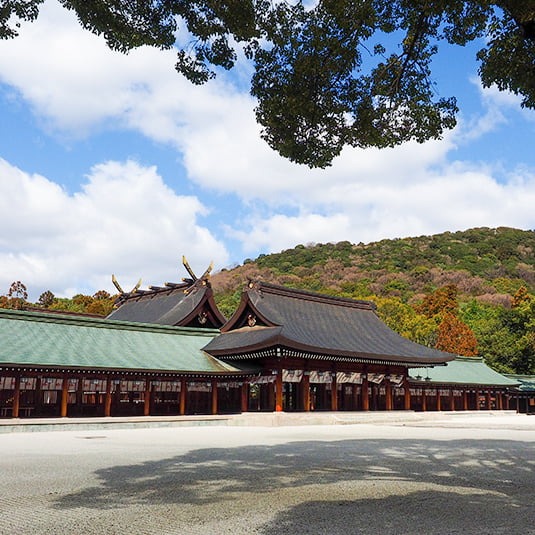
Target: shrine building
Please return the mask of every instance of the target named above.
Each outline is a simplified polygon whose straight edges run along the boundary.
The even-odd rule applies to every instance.
[[[50,312],[0,309],[0,417],[41,417],[215,414],[261,411],[325,411],[518,409],[518,379],[505,377],[488,368],[481,359],[467,359],[418,344],[399,336],[381,321],[372,302],[335,297],[250,280],[243,291],[240,305],[228,322],[217,308],[207,271],[198,279],[184,260],[191,278],[175,283],[124,292],[114,280],[120,292],[116,308],[106,319]]]

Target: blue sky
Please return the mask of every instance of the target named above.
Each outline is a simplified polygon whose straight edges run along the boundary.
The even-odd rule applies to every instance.
[[[251,67],[242,63],[233,71],[200,88],[189,84],[174,71],[175,53],[140,48],[126,56],[109,51],[101,39],[80,29],[74,17],[54,0],[46,0],[37,22],[23,25],[19,38],[0,42],[0,294],[5,293],[13,280],[23,280],[34,300],[47,288],[60,297],[112,288],[110,275],[114,273],[124,287],[132,287],[140,276],[146,285],[180,280],[184,274],[180,258],[185,253],[195,271],[202,272],[213,259],[217,270],[247,259],[303,244],[348,240],[355,243],[460,230],[478,226],[535,228],[535,112],[520,109],[518,97],[479,86],[475,53],[478,47],[445,50],[437,61],[434,76],[442,96],[456,95],[461,112],[458,127],[440,140],[423,144],[409,143],[388,151],[347,149],[328,170],[314,170],[289,163],[270,150],[260,137],[246,83]]]

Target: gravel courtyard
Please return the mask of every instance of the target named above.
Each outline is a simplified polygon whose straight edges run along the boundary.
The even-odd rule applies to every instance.
[[[341,534],[494,534],[522,535],[535,534],[535,417],[521,415],[481,419],[459,418],[452,422],[432,422],[397,425],[353,425],[285,427],[191,427],[150,429],[16,433],[0,435],[0,531],[1,535],[52,534],[92,535],[97,534],[264,534]]]

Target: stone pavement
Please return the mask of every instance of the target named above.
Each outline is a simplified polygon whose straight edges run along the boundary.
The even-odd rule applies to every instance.
[[[533,494],[535,487],[535,417],[512,414],[450,414],[444,417],[352,425],[203,426],[120,429],[107,428],[34,433],[3,433],[0,438],[0,535],[74,534],[79,535],[243,534],[280,535],[294,534],[363,535],[480,534],[534,535]]]
[[[79,430],[106,429],[124,429],[170,427],[215,426],[257,426],[266,427],[314,425],[388,424],[419,423],[426,426],[430,421],[432,425],[446,425],[467,420],[473,423],[477,419],[487,420],[496,417],[517,416],[516,411],[490,411],[426,412],[404,411],[336,412],[323,411],[306,413],[302,412],[288,413],[282,412],[260,413],[248,413],[225,415],[198,415],[176,416],[60,418],[0,419],[0,433]],[[532,421],[523,417],[527,415],[520,415],[513,421],[520,425],[528,424]]]

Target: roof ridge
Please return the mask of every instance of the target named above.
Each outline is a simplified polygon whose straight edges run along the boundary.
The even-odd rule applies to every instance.
[[[197,334],[208,335],[213,335],[220,332],[218,329],[212,329],[193,327],[175,326],[127,321],[102,318],[56,314],[50,314],[41,312],[7,309],[0,309],[0,319],[23,320],[59,324],[84,326],[88,327],[151,332],[166,332],[172,334],[197,335]]]
[[[326,303],[354,308],[369,310],[376,310],[377,306],[374,302],[365,300],[360,300],[344,297],[334,296],[305,290],[290,288],[261,281],[256,281],[250,280],[247,287],[260,293],[267,293],[289,297],[295,297],[305,300]]]
[[[165,282],[163,287],[149,286],[149,290],[137,290],[133,292],[126,293],[119,295],[115,302],[117,306],[129,300],[140,300],[143,298],[151,298],[159,294],[171,294],[180,291],[189,293],[198,286],[195,283],[184,282],[180,283],[175,283]]]

